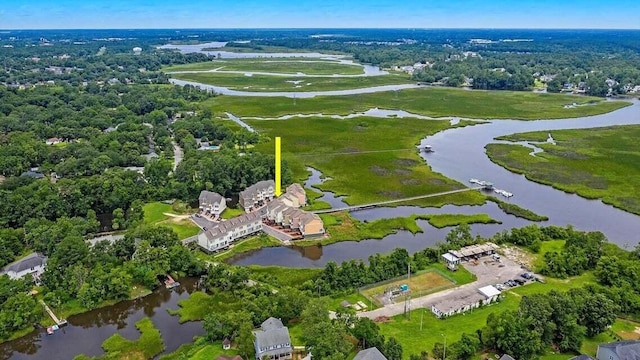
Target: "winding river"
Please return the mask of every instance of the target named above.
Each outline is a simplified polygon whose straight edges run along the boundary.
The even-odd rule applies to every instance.
[[[553,130],[589,128],[616,125],[640,124],[640,101],[634,100],[633,105],[607,114],[596,116],[562,120],[540,120],[534,121],[496,120],[465,127],[449,129],[424,139],[421,144],[430,144],[436,151],[421,155],[435,171],[466,184],[471,177],[493,182],[497,188],[504,189],[516,195],[507,200],[551,219],[538,224],[566,226],[570,224],[580,230],[603,232],[610,241],[628,249],[640,242],[640,217],[603,203],[599,200],[590,200],[527,180],[523,175],[514,174],[491,162],[485,153],[484,146],[489,143],[496,143],[494,137],[522,132],[548,130],[553,135]],[[404,247],[410,252],[414,252],[443,240],[450,228],[438,229],[423,221],[417,221],[424,233],[412,234],[404,230],[380,240],[367,240],[359,242],[344,242],[316,248],[267,248],[238,256],[232,263],[240,265],[256,264],[301,267],[320,267],[331,261],[340,262],[351,259],[366,259],[377,252],[388,252],[397,247]],[[451,213],[470,214],[487,213],[502,224],[471,224],[472,233],[484,236],[490,236],[500,231],[528,225],[529,221],[504,213],[493,202],[479,206],[458,206],[448,205],[441,208],[398,207],[368,209],[352,213],[353,217],[364,220],[409,216],[413,214],[440,214]],[[310,187],[320,182],[320,173],[313,169],[312,175],[305,185]],[[324,193],[333,207],[339,207],[343,201],[336,202],[332,194]]]

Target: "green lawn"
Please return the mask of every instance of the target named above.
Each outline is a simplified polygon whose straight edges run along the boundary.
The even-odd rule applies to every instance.
[[[292,75],[288,76],[260,75],[256,74],[249,76],[242,74],[218,72],[201,72],[197,73],[178,73],[170,75],[172,78],[225,87],[230,89],[257,92],[284,91],[294,91],[298,92],[313,91],[325,91],[363,88],[375,86],[403,84],[410,84],[414,82],[404,75],[387,75],[368,77],[304,77]]]
[[[222,350],[222,344],[220,341],[214,342],[209,342],[202,338],[199,338],[195,343],[182,345],[177,350],[172,353],[161,356],[159,360],[209,360],[216,359],[218,356],[223,355],[232,357],[238,354],[237,350],[233,349],[227,350]]]
[[[404,119],[359,118],[354,119],[297,118],[289,120],[269,121],[252,120],[247,122],[270,137],[281,136],[283,157],[293,172],[296,181],[303,182],[308,176],[307,165],[315,168],[331,179],[315,186],[320,189],[333,192],[337,195],[347,195],[344,201],[350,204],[363,204],[383,200],[395,199],[465,188],[464,185],[436,173],[419,157],[416,145],[422,138],[451,127],[448,121],[424,120],[410,118]],[[441,206],[445,204],[483,204],[485,197],[480,192],[471,191],[439,197],[435,197],[412,202],[416,205],[429,206]],[[260,143],[255,149],[267,153],[273,153],[273,142]]]
[[[222,96],[204,102],[203,106],[210,108],[216,113],[229,112],[237,116],[277,117],[292,114],[315,114],[319,113],[345,115],[374,108],[397,110],[404,110],[409,112],[433,117],[454,116],[481,119],[520,119],[524,120],[570,118],[606,113],[632,104],[624,101],[605,101],[601,98],[553,94],[539,94],[527,92],[465,90],[450,88],[425,88],[342,96],[324,96],[293,99],[281,97],[244,97]],[[582,106],[566,109],[562,106],[573,102],[582,103],[594,102],[596,105]]]
[[[222,212],[221,217],[223,219],[230,219],[236,217],[245,213],[245,211],[237,207],[228,207]]]
[[[108,338],[103,342],[102,346],[105,351],[105,355],[101,357],[89,358],[83,355],[78,356],[74,359],[84,360],[85,359],[102,359],[106,360],[117,359],[149,359],[153,358],[164,350],[165,346],[160,333],[149,318],[144,318],[135,324],[141,334],[137,340],[132,341],[125,338],[117,333]]]
[[[322,272],[322,269],[312,268],[291,268],[275,266],[261,266],[253,265],[248,267],[252,274],[259,274],[265,276],[264,282],[277,287],[289,286],[292,287],[297,287],[301,285],[305,282],[313,279]]]
[[[288,74],[294,75],[298,73],[303,73],[309,75],[331,75],[335,74],[346,75],[356,75],[364,73],[362,66],[358,65],[354,65],[342,64],[336,61],[313,59],[293,58],[289,59],[283,58],[270,59],[241,59],[208,61],[208,62],[179,65],[163,68],[164,72],[183,71],[206,71],[216,69],[220,71],[233,71],[264,72]]]
[[[223,293],[212,295],[202,292],[193,292],[188,299],[183,299],[178,301],[179,309],[175,310],[167,310],[172,315],[178,315],[180,318],[179,322],[197,321],[202,319],[213,310],[220,311],[237,310],[238,306],[238,300],[231,295]]]
[[[516,173],[523,173],[530,180],[549,185],[564,191],[574,193],[589,199],[597,199],[631,213],[640,214],[640,148],[637,141],[640,137],[640,124],[591,129],[550,131],[557,145],[547,143],[538,145],[545,151],[534,156],[529,155],[531,150],[520,145],[498,144],[490,144],[486,147],[488,155],[492,161]],[[502,138],[508,140],[535,140],[546,139],[548,131],[512,135]]]
[[[178,236],[179,239],[183,239],[199,234],[200,228],[187,218],[183,217],[173,217],[164,214],[187,214],[192,212],[192,210],[187,208],[183,203],[175,203],[172,205],[160,202],[154,202],[143,205],[144,217],[143,223],[148,224],[166,226],[170,227]]]
[[[205,260],[212,261],[224,261],[229,259],[236,255],[265,247],[270,247],[281,246],[282,242],[265,234],[260,235],[247,238],[234,243],[229,250],[209,255],[198,251],[198,256]]]

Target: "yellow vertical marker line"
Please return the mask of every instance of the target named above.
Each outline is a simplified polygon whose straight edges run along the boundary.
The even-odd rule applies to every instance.
[[[276,196],[281,196],[281,138],[276,136],[275,141],[275,192]]]

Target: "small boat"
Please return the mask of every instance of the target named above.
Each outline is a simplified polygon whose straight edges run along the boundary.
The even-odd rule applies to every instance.
[[[46,331],[48,335],[53,335],[54,333],[53,327],[47,327]]]

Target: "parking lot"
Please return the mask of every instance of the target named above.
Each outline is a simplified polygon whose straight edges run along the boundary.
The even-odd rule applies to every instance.
[[[208,229],[214,226],[218,222],[215,222],[208,217],[199,214],[195,214],[190,216],[190,219],[197,225],[202,229]],[[201,216],[196,216],[199,215]]]
[[[503,285],[506,291],[510,287],[503,284],[507,281],[517,279],[525,281],[520,275],[528,271],[522,268],[521,265],[503,256],[497,260],[490,256],[486,256],[472,261],[463,262],[462,266],[477,276],[477,281],[450,289],[417,298],[411,300],[411,309],[426,308],[431,310],[431,306],[441,302],[456,301],[467,298],[471,295],[477,293],[479,288],[489,285],[495,285],[499,284]],[[404,303],[396,303],[372,311],[360,313],[357,315],[374,319],[381,316],[385,316],[390,317],[404,312]],[[530,283],[535,280],[526,280],[525,285]],[[532,276],[540,277],[534,274]]]

